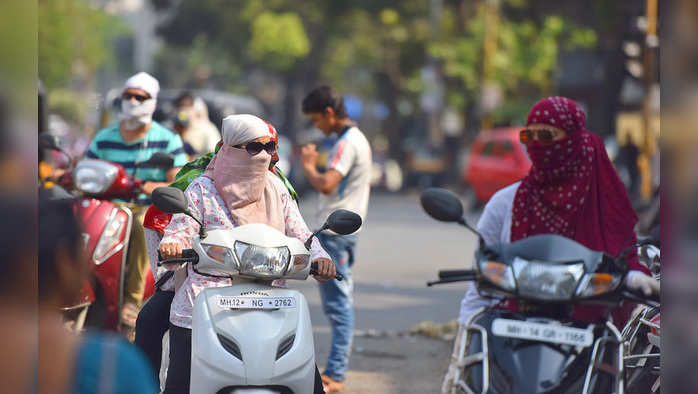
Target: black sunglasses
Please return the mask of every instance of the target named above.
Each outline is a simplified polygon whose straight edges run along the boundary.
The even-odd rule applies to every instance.
[[[246,150],[249,154],[253,156],[259,154],[264,149],[268,154],[272,155],[276,150],[276,141],[270,141],[265,144],[260,142],[254,141],[248,143],[243,146],[238,144],[236,147]]]
[[[550,129],[540,129],[536,130],[530,129],[525,129],[520,131],[520,143],[526,144],[534,139],[536,139],[542,143],[547,145],[552,143],[554,139],[556,134],[554,130]]]
[[[130,98],[135,98],[137,101],[142,102],[148,99],[150,97],[126,92],[122,94],[122,99],[127,100],[127,101],[132,99]]]

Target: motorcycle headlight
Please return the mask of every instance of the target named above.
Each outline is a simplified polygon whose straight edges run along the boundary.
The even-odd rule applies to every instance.
[[[585,274],[577,290],[576,295],[579,297],[592,297],[615,290],[621,282],[621,277],[618,275],[614,275],[606,273],[599,273],[595,274]]]
[[[564,300],[571,299],[575,293],[579,280],[584,273],[584,266],[583,262],[572,264],[552,264],[529,261],[516,257],[512,264],[518,287],[519,294],[525,296],[538,299],[551,300]]]
[[[99,194],[105,192],[111,186],[118,174],[118,168],[110,163],[99,160],[89,159],[85,159],[78,163],[73,173],[76,187],[79,190],[87,194]]]
[[[264,278],[282,277],[286,271],[290,258],[290,250],[286,247],[278,247],[270,248],[253,245],[240,241],[236,241],[234,246],[236,255],[239,262],[239,270],[240,274]]]
[[[505,264],[493,261],[481,261],[479,264],[481,274],[491,282],[504,289],[513,292],[516,287],[511,267]]]
[[[123,248],[123,243],[121,243],[120,238],[121,233],[127,222],[127,216],[117,211],[108,221],[95,247],[93,254],[93,260],[96,265],[100,265],[115,253]]]

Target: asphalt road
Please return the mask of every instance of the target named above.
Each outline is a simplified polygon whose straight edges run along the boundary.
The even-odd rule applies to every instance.
[[[427,280],[436,280],[438,269],[462,269],[471,267],[476,237],[466,229],[456,224],[437,222],[422,211],[418,194],[395,195],[372,193],[365,225],[359,235],[356,263],[353,267],[356,328],[361,333],[370,330],[406,331],[421,321],[429,320],[441,323],[455,320],[467,283],[461,283],[427,287]],[[412,336],[369,338],[360,335],[355,339],[348,377],[348,393],[377,393],[438,392],[439,380],[447,364],[451,344],[444,341]],[[330,325],[323,312],[316,282],[310,279],[304,282],[289,281],[290,286],[301,290],[309,301],[315,337],[316,357],[321,370],[329,352],[330,336]],[[304,217],[311,217],[315,203],[313,198],[301,201],[301,211]],[[476,217],[468,217],[474,226]]]

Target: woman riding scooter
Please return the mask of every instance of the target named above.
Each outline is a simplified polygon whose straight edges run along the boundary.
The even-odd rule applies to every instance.
[[[521,181],[499,190],[488,202],[476,227],[487,245],[512,242],[538,234],[558,234],[574,240],[591,249],[616,256],[636,243],[634,227],[639,219],[633,210],[625,189],[607,155],[602,140],[586,129],[586,117],[583,111],[573,100],[563,97],[550,97],[541,100],[533,106],[529,113],[525,129],[520,132],[520,140],[526,147],[533,164],[527,176]],[[640,264],[635,249],[630,247],[626,260],[629,271],[626,282],[628,288],[642,291],[647,295],[659,292],[659,283],[648,275],[647,269]],[[461,303],[459,327],[454,346],[454,361],[463,339],[463,325],[476,310],[482,307],[495,307],[500,301],[480,296],[472,284]],[[578,306],[573,311],[573,319],[592,323],[602,317],[606,311],[604,307]],[[449,394],[458,365],[453,361],[443,383],[442,392]],[[622,325],[630,314],[626,307],[614,312],[616,323]],[[514,301],[504,301],[496,307],[517,311],[518,306]]]
[[[144,304],[139,313],[136,323],[135,343],[146,354],[156,375],[160,368],[162,351],[162,339],[169,326],[169,318],[170,308],[174,294],[174,279],[171,277],[159,285],[153,296]],[[159,244],[164,234],[164,230],[171,220],[172,215],[161,211],[152,204],[145,215],[143,226],[145,230],[145,238],[152,271],[156,281],[162,278],[164,268],[157,267]],[[175,187],[184,191],[194,180],[200,176],[223,145],[223,141],[220,141],[214,151],[187,163],[179,172],[170,186]],[[273,153],[269,170],[280,178],[294,200],[298,202],[298,195],[281,170],[275,166],[279,160],[278,153]],[[274,142],[278,145],[278,133],[271,123],[265,121]]]
[[[306,240],[311,234],[290,195],[280,180],[268,171],[272,154],[276,148],[267,125],[263,120],[251,115],[232,115],[223,120],[223,146],[208,166],[203,176],[197,178],[187,188],[185,193],[189,202],[189,209],[208,229],[233,227],[249,223],[264,223],[302,241]],[[164,393],[189,393],[191,353],[191,316],[194,299],[204,288],[230,286],[230,279],[202,276],[189,267],[183,284],[177,291],[173,301],[170,316],[170,361]],[[191,247],[190,239],[198,234],[199,226],[193,219],[177,213],[167,227],[159,248],[163,259],[180,257],[182,249]],[[311,260],[318,263],[318,280],[329,280],[336,275],[335,265],[314,238],[311,249]]]

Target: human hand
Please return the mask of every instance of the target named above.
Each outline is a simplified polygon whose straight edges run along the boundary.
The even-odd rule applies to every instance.
[[[180,243],[176,242],[161,243],[159,250],[162,258],[164,260],[172,258],[176,258],[181,257],[182,253],[182,247]]]
[[[660,291],[660,282],[653,278],[640,271],[630,271],[626,279],[626,287],[633,290],[640,290],[648,297],[654,294],[659,295]]]
[[[317,271],[318,275],[314,275],[314,278],[319,281],[322,282],[332,279],[336,276],[336,268],[334,263],[330,259],[324,258],[319,258],[315,260],[314,259],[313,263],[317,263]]]
[[[301,161],[303,168],[315,167],[319,155],[316,148],[316,144],[308,144],[303,146],[301,150]]]
[[[159,186],[158,183],[150,181],[145,181],[141,186],[141,188],[142,192],[148,195],[152,195],[153,191]]]

